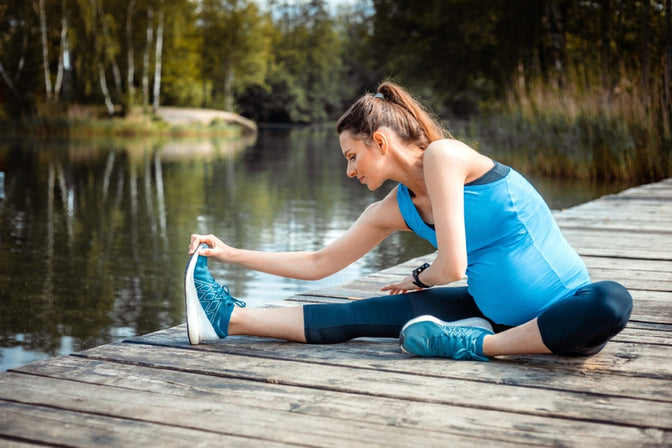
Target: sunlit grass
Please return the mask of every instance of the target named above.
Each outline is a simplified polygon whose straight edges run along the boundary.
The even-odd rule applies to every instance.
[[[222,137],[241,137],[241,130],[239,126],[219,120],[214,120],[208,124],[201,124],[193,123],[182,125],[169,124],[154,114],[135,111],[124,116],[105,117],[99,109],[75,105],[64,111],[53,108],[42,108],[36,117],[23,119],[0,124],[0,135],[48,137],[148,137],[152,136],[181,137],[209,136]]]

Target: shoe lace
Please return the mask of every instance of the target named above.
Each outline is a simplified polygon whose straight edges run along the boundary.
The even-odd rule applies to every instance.
[[[239,307],[244,307],[246,306],[246,302],[242,300],[234,298],[230,293],[229,290],[228,286],[224,285],[219,285],[220,287],[219,292],[218,290],[217,297],[218,299],[229,300]]]

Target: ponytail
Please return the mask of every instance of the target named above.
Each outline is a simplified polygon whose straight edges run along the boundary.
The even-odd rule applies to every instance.
[[[429,112],[411,95],[401,87],[392,82],[386,81],[379,86],[375,95],[366,94],[354,103],[341,117],[337,122],[336,129],[338,134],[348,130],[353,136],[362,140],[368,145],[372,142],[373,133],[382,127],[387,127],[393,130],[407,143],[413,143],[424,149],[433,141],[439,140],[450,136],[437,119]]]

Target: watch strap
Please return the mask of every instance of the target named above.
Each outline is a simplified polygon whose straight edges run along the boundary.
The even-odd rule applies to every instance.
[[[426,263],[421,266],[417,268],[412,271],[412,276],[414,280],[413,283],[417,286],[421,288],[431,288],[431,285],[427,285],[420,280],[419,278],[419,274],[431,266],[427,263]]]

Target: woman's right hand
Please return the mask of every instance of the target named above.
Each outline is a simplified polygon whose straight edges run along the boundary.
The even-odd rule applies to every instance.
[[[229,262],[232,256],[233,248],[225,243],[215,236],[211,234],[207,235],[196,234],[192,234],[188,250],[190,255],[194,253],[201,244],[205,244],[209,247],[200,250],[198,254],[215,259],[217,261],[224,263]]]

